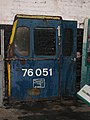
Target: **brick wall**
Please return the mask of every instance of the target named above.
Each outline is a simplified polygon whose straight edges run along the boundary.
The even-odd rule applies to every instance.
[[[40,15],[58,15],[62,16],[63,19],[76,20],[78,21],[78,25],[83,22],[86,17],[90,17],[90,0],[0,0],[0,23],[5,24],[12,24],[13,22],[13,21],[15,14],[23,14]]]

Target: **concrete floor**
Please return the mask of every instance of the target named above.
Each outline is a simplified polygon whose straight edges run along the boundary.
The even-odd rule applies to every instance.
[[[6,108],[0,108],[0,120],[87,120],[85,119],[90,120],[90,107],[82,102],[83,101],[77,100],[78,101],[69,100],[65,100],[59,101],[61,100],[57,100],[53,101],[49,101],[39,102],[35,102],[29,103],[31,102],[25,103],[18,103],[12,104],[10,108],[4,109]]]

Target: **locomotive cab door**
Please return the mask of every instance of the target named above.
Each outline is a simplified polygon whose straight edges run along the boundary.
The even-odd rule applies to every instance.
[[[60,92],[62,96],[67,96],[75,94],[75,88],[76,72],[76,43],[77,45],[76,40],[77,26],[77,22],[73,21],[63,21],[62,30],[62,53],[61,62],[60,67],[61,65],[60,78]]]
[[[10,38],[13,38],[12,41],[10,49],[10,53],[9,58],[11,58],[10,60],[9,67],[8,71],[10,71],[9,76],[10,74],[9,83],[9,95],[11,99],[22,100],[41,99],[49,99],[54,97],[58,97],[59,93],[58,89],[59,87],[59,81],[58,54],[58,32],[60,35],[60,29],[57,29],[61,26],[61,22],[59,17],[54,19],[54,17],[53,16],[53,20],[50,16],[47,20],[47,16],[45,19],[38,18],[30,19],[24,18],[26,19],[20,18],[19,18],[15,21],[13,26],[16,26],[15,32],[13,28],[13,31],[14,35]]]
[[[3,106],[3,88],[4,86],[3,87],[4,79],[4,59],[3,61],[4,57],[4,30],[2,28],[0,31],[0,107]]]

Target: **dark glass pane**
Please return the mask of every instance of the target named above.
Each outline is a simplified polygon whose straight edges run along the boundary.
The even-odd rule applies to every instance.
[[[30,33],[29,28],[25,27],[20,27],[18,28],[17,29],[15,38],[15,42],[14,45],[15,43],[15,48],[18,53],[22,56],[26,56],[29,55],[30,49]]]
[[[63,42],[62,40],[63,44],[62,51],[64,56],[70,56],[72,52],[73,48],[73,33],[72,29],[64,29]]]
[[[34,31],[34,46],[35,54],[38,55],[51,55],[51,56],[56,54],[56,30],[53,28],[35,28]]]

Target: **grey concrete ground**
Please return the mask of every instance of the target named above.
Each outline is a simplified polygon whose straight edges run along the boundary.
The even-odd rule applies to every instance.
[[[90,120],[90,107],[82,102],[83,101],[78,100],[78,101],[69,100],[65,100],[59,101],[61,100],[57,100],[53,101],[49,101],[39,102],[18,103],[12,104],[12,106],[11,107],[7,109],[3,108],[0,108],[0,120]]]

